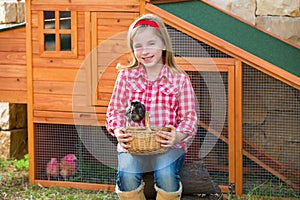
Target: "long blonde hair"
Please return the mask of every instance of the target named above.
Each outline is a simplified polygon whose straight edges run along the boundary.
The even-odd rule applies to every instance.
[[[120,64],[117,65],[117,69],[129,69],[134,68],[139,66],[139,62],[137,60],[134,55],[133,42],[133,38],[143,30],[146,28],[150,28],[153,29],[154,34],[156,34],[163,42],[165,44],[166,50],[163,50],[163,62],[170,68],[172,73],[182,73],[186,74],[186,72],[177,65],[173,51],[171,41],[165,25],[161,19],[157,16],[152,14],[147,14],[143,15],[137,19],[130,25],[127,36],[127,40],[129,48],[130,48],[133,59],[133,61],[130,65],[124,66]],[[141,20],[145,20],[155,22],[158,26],[157,28],[147,25],[140,25],[136,26],[137,23],[141,21]]]

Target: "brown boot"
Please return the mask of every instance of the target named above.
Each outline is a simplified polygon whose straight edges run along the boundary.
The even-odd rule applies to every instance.
[[[142,183],[136,190],[125,192],[120,191],[118,187],[118,185],[116,185],[116,190],[115,190],[120,200],[146,200],[145,196],[144,195],[144,184],[142,181]]]
[[[178,191],[174,192],[167,192],[159,188],[155,185],[155,189],[157,192],[156,200],[180,200],[182,191],[182,185],[180,182],[180,187]]]

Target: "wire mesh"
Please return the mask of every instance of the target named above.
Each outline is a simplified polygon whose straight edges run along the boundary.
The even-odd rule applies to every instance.
[[[171,39],[173,45],[172,45],[174,52],[175,55],[181,57],[197,57],[216,58],[231,58],[230,56],[210,46],[203,42],[197,40],[181,32],[170,26],[166,26]]]
[[[300,182],[300,116],[300,91],[247,65],[245,63],[243,66],[243,148],[244,152],[243,161],[243,187],[245,193],[255,192],[259,195],[263,195],[267,192],[268,194],[272,193],[272,196],[282,196],[287,197],[292,194],[299,194]]]
[[[225,121],[219,120],[215,120],[224,115],[224,107],[222,110],[217,106],[226,104],[225,109],[227,110],[228,75],[226,72],[206,72],[188,71],[196,96],[198,107],[197,105],[198,120],[199,120],[197,133],[190,147],[186,158],[186,162],[189,163],[197,160],[202,159],[210,174],[213,181],[220,185],[228,185],[228,144],[224,141],[220,139],[218,134],[222,134],[226,138],[228,134],[226,129],[227,125],[227,113],[225,113]],[[216,92],[224,86],[226,95],[219,98],[215,98],[211,95]],[[213,112],[212,109],[218,110],[218,112]],[[221,129],[215,128],[216,127],[226,127]],[[217,80],[221,77],[221,81]]]
[[[115,184],[116,173],[115,169],[101,162],[101,160],[87,149],[85,141],[82,140],[81,134],[85,134],[90,136],[92,140],[96,137],[110,137],[105,128],[106,127],[86,126],[65,125],[59,124],[35,124],[35,143],[36,169],[35,174],[38,180],[66,181],[90,183],[109,184]],[[78,158],[74,161],[75,165],[75,174],[67,173],[65,180],[62,171],[67,171],[69,166],[65,169],[58,163],[62,163],[63,157],[69,154],[74,154]],[[60,173],[57,177],[53,175],[48,177],[46,167],[51,158],[56,158],[58,161],[57,166],[59,166]],[[111,156],[116,150],[115,144],[112,149],[107,149],[104,155],[105,159],[109,159],[113,162],[116,162],[117,156]],[[92,145],[98,146],[98,149],[101,149],[101,143],[94,142]],[[106,139],[101,141],[106,142]],[[106,152],[111,152],[110,154]]]
[[[197,103],[197,108],[198,118],[201,122],[202,126],[198,124],[197,134],[191,144],[186,159],[187,163],[193,162],[200,159],[203,160],[206,167],[210,174],[213,181],[220,185],[228,185],[228,147],[227,143],[220,139],[217,134],[222,134],[227,137],[227,130],[219,127],[227,127],[227,113],[225,113],[225,122],[220,120],[224,114],[224,104],[226,104],[225,109],[227,109],[227,93],[228,86],[227,73],[223,72],[211,72],[189,71],[187,72],[191,80],[196,95]],[[193,38],[170,26],[167,27],[173,46],[174,54],[178,57],[220,58],[231,58],[230,56],[204,43]],[[211,95],[218,93],[221,88],[225,89],[225,95]],[[208,131],[209,126],[211,128],[217,127],[214,133]],[[219,110],[219,112],[213,112],[213,110]]]

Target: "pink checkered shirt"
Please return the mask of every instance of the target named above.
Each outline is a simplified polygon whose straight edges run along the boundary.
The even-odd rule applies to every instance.
[[[137,100],[141,102],[145,105],[147,111],[150,115],[150,126],[157,127],[162,127],[168,125],[173,125],[177,131],[187,134],[188,137],[178,144],[173,145],[174,148],[184,148],[187,152],[187,144],[196,132],[197,116],[195,107],[194,90],[188,77],[183,74],[178,74],[174,75],[170,72],[169,67],[165,65],[161,71],[157,79],[153,81],[148,80],[144,67],[141,64],[138,68],[121,70],[118,75],[110,102],[108,108],[106,116],[106,127],[109,132],[114,135],[113,131],[115,128],[126,127],[127,121],[125,113],[132,101]],[[139,123],[131,122],[129,126],[144,126],[144,121]]]

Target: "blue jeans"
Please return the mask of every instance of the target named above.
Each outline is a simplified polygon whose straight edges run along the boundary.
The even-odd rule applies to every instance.
[[[118,186],[120,191],[131,191],[136,189],[142,184],[143,173],[154,171],[154,181],[159,188],[167,192],[175,192],[179,190],[180,177],[179,173],[184,163],[185,154],[183,149],[170,148],[167,152],[161,154],[149,155],[136,155],[124,152],[118,153],[118,173],[116,182]]]

